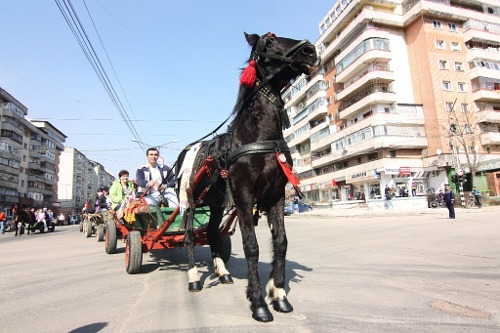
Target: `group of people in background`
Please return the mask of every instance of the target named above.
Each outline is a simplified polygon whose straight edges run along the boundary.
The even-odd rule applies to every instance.
[[[45,208],[41,208],[36,210],[32,207],[24,209],[21,208],[16,204],[12,206],[13,220],[13,226],[7,224],[6,210],[4,208],[0,209],[0,234],[4,234],[6,230],[7,231],[13,228],[15,232],[15,236],[20,236],[24,234],[27,229],[28,235],[33,229],[33,227],[39,223],[43,223],[44,229],[47,228],[47,223],[53,220],[54,216],[53,212],[49,209]]]

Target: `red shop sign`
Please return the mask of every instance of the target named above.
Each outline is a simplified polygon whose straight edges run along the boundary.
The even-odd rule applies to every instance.
[[[410,167],[400,167],[399,170],[399,175],[411,175],[411,171]]]

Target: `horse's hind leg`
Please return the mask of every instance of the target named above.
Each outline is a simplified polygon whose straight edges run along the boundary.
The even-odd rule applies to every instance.
[[[288,302],[284,288],[285,282],[285,261],[287,249],[287,239],[284,224],[283,209],[276,210],[276,206],[268,211],[269,226],[271,230],[274,256],[273,257],[272,269],[266,289],[267,293],[267,297],[270,301],[275,311],[287,313],[293,311],[292,305]]]
[[[223,217],[224,209],[223,207],[211,207],[210,212],[210,218],[207,230],[207,234],[213,260],[214,270],[219,279],[222,284],[232,284],[233,282],[229,271],[226,269],[225,264],[222,258],[222,242],[220,234],[219,226]]]

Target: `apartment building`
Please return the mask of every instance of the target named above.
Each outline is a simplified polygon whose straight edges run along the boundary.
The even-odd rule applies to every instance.
[[[55,210],[59,205],[57,198],[57,188],[59,157],[66,136],[49,122],[38,120],[27,120],[28,108],[4,90],[0,88],[0,206],[7,208],[9,213],[12,204],[19,204],[23,207],[46,207]]]
[[[319,203],[357,198],[381,197],[386,186],[400,193],[409,192],[409,196],[423,196],[438,189],[451,182],[450,178],[459,168],[470,174],[465,189],[470,188],[474,175],[474,183],[490,195],[500,195],[500,88],[500,8],[497,1],[401,0],[389,1],[339,0],[319,24],[320,36],[316,43],[321,55],[323,67],[316,73],[298,78],[282,95],[293,126],[283,133],[292,150],[294,165],[301,181],[301,189],[310,201]]]
[[[59,185],[58,188],[58,197],[61,204],[61,211],[66,214],[79,214],[87,201],[95,198],[98,188],[106,186],[110,187],[115,178],[99,163],[89,159],[82,153],[73,147],[65,146],[60,159]]]

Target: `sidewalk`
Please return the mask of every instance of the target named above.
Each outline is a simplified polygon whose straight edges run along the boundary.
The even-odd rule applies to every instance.
[[[373,209],[356,207],[354,208],[318,208],[308,212],[298,213],[286,217],[286,219],[298,219],[306,217],[324,218],[335,217],[352,217],[354,216],[359,217],[390,216],[439,215],[447,216],[448,212],[447,208],[397,208],[397,207],[390,209]],[[457,215],[466,214],[473,214],[481,211],[484,212],[495,212],[500,213],[500,206],[488,206],[480,209],[476,208],[468,208],[455,207]]]

